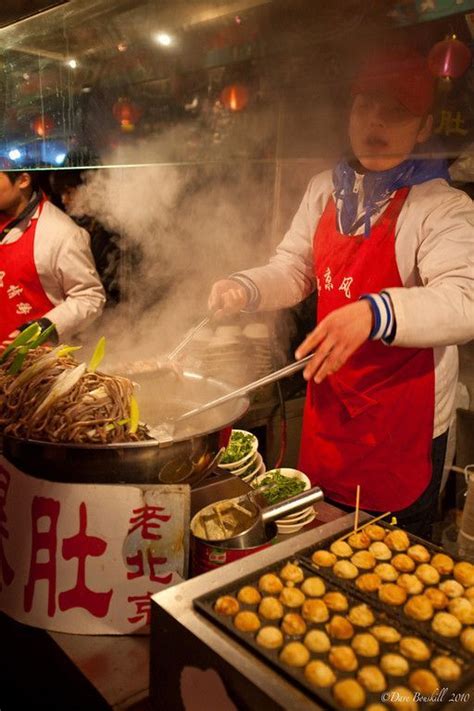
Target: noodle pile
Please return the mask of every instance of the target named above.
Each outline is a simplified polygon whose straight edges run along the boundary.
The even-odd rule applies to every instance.
[[[131,407],[134,385],[129,379],[102,373],[78,370],[79,362],[69,354],[56,355],[61,349],[42,346],[28,351],[20,371],[14,375],[8,373],[15,357],[14,350],[0,367],[0,432],[21,438],[66,443],[112,443],[137,441],[147,439],[146,428],[140,425],[133,432]],[[56,398],[51,399],[52,387],[58,387],[58,379],[74,369],[81,375],[73,385]],[[33,366],[48,355],[47,366],[41,368],[25,381],[28,367]]]

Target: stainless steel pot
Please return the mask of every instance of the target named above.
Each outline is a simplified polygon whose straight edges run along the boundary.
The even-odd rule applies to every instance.
[[[176,427],[171,443],[152,440],[140,442],[100,445],[56,443],[20,439],[5,435],[3,443],[3,453],[7,459],[24,472],[34,476],[53,481],[89,483],[192,483],[202,477],[205,472],[211,469],[221,448],[226,445],[226,437],[232,424],[244,415],[250,403],[246,396],[240,397],[195,418],[185,421]],[[141,419],[151,426],[157,426],[165,420],[209,400],[231,392],[234,388],[219,381],[191,372],[184,372],[182,377],[165,370],[133,377],[140,385],[137,395]]]
[[[315,503],[323,499],[323,491],[318,487],[314,487],[295,496],[273,505],[261,508],[251,500],[251,493],[235,500],[245,506],[248,510],[253,511],[253,515],[249,520],[249,524],[247,528],[231,538],[221,539],[205,539],[195,534],[195,523],[203,511],[198,512],[191,521],[191,528],[192,534],[196,539],[204,541],[208,546],[228,549],[233,548],[249,548],[263,544],[267,539],[266,526],[277,519]],[[212,507],[222,502],[215,502]]]

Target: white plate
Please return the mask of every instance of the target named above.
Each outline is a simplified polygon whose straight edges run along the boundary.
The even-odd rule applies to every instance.
[[[247,470],[249,466],[253,465],[252,474],[259,468],[262,458],[258,451],[256,451],[251,459],[246,462],[243,466],[236,469],[230,470],[233,475],[240,476]],[[248,472],[249,475],[252,472]]]
[[[313,514],[302,522],[299,522],[295,524],[282,524],[277,522],[278,533],[285,534],[295,533],[305,526],[313,521],[316,516],[316,511]]]
[[[301,520],[302,520],[306,517],[310,516],[314,510],[312,505],[299,511],[284,517],[275,521],[278,523],[289,524],[296,523]]]
[[[220,463],[219,467],[229,470],[234,471],[240,468],[254,456],[258,448],[258,440],[256,436],[246,431],[240,430],[232,430],[231,434],[237,432],[244,432],[245,434],[249,434],[253,438],[252,443],[252,447],[248,454],[243,457],[240,460],[228,463]]]
[[[279,471],[281,475],[285,476],[289,478],[296,478],[304,482],[305,486],[303,491],[307,490],[311,488],[311,483],[308,477],[302,472],[298,470],[290,468],[279,468],[277,469],[268,470],[265,474],[265,476],[270,475],[276,471]],[[255,484],[260,484],[264,477],[262,476],[255,480]]]
[[[254,477],[259,475],[265,472],[265,465],[262,460],[261,464],[255,473],[251,473],[251,474],[245,477],[241,477],[243,478],[241,479],[247,483],[250,483],[254,478]]]

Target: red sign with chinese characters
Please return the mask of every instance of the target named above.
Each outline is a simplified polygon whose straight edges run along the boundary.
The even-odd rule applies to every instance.
[[[148,632],[151,596],[163,588],[181,581],[186,573],[190,494],[188,486],[154,485],[149,486],[72,484],[55,483],[25,475],[0,456],[0,609],[18,621],[39,627],[63,632],[89,634],[124,634]]]

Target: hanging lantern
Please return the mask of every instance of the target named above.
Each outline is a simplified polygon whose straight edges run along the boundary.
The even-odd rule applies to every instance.
[[[433,75],[439,78],[448,79],[453,79],[458,78],[464,74],[471,64],[472,59],[471,52],[468,46],[453,35],[435,44],[430,51],[428,57],[428,65]]]
[[[122,131],[127,132],[132,132],[135,128],[136,124],[140,118],[141,114],[140,109],[126,98],[121,97],[114,105],[112,110],[114,117],[118,122]]]
[[[33,119],[32,123],[32,127],[35,134],[41,138],[45,138],[54,128],[54,121],[50,116],[46,115],[39,115]]]
[[[220,95],[220,101],[226,109],[233,111],[241,111],[247,106],[249,99],[249,93],[247,87],[241,84],[232,84],[223,89]]]

